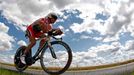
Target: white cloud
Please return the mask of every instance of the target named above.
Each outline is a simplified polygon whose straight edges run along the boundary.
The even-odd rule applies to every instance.
[[[0,61],[6,63],[10,63],[14,64],[14,60],[13,62],[14,58],[14,55],[4,54],[5,55],[0,54]]]
[[[116,1],[112,3],[109,2],[109,0],[105,1],[99,3],[97,2],[98,3],[93,3],[91,7],[93,8],[89,8],[90,4],[89,6],[85,4],[86,5],[81,6],[81,4],[77,6],[78,5],[74,5],[73,9],[74,8],[75,8],[79,10],[81,12],[80,17],[84,20],[82,24],[75,23],[71,26],[70,27],[74,32],[75,33],[79,33],[86,32],[90,33],[92,32],[91,29],[96,30],[102,35],[105,35],[105,37],[102,37],[98,40],[102,40],[102,42],[119,42],[120,37],[119,36],[121,32],[122,34],[124,29],[126,33],[127,32],[130,32],[132,37],[133,35],[134,37],[134,27],[133,23],[134,17],[133,8],[134,10],[133,4],[134,4],[131,0],[126,1],[122,0],[124,1]],[[110,15],[110,17],[106,20],[104,25],[100,24],[101,20],[95,20],[94,17],[95,19],[95,14],[100,12],[103,12],[105,16],[106,15]],[[87,37],[81,37],[84,38],[90,38],[86,36]],[[85,7],[89,7],[88,9]],[[96,9],[99,8],[101,9]],[[91,3],[87,3],[89,4]],[[95,10],[92,10],[93,9]]]
[[[13,46],[12,43],[13,41],[14,43],[14,39],[13,36],[8,35],[9,26],[8,28],[5,24],[1,23],[0,24],[0,50],[4,51],[7,50],[11,50]]]
[[[3,0],[5,1],[1,1],[0,8],[0,10],[4,11],[2,13],[7,19],[12,21],[18,24],[16,26],[23,30],[25,30],[25,27],[21,25],[23,24],[27,24],[26,25],[31,23],[37,19],[43,17],[45,17],[49,12],[53,11],[57,13],[61,14],[60,10],[68,5],[69,5],[76,2],[75,0],[74,1],[70,0],[66,1],[67,0],[56,0],[58,1],[52,0],[28,0],[26,3],[25,0],[11,0],[13,1],[7,0]]]
[[[12,21],[17,23],[18,24],[29,24],[33,22],[35,20],[41,17],[44,17],[48,12],[53,11],[60,13],[61,13],[60,11],[61,9],[59,8],[63,8],[65,9],[71,7],[69,8],[79,9],[81,11],[82,11],[81,17],[86,17],[87,15],[84,16],[83,14],[88,14],[85,12],[89,12],[88,15],[89,16],[93,18],[95,15],[96,9],[99,12],[101,10],[99,6],[95,5],[91,5],[92,2],[93,3],[97,3],[102,1],[98,0],[94,1],[94,0],[91,1],[73,0],[74,1],[70,0],[69,1],[63,0],[56,0],[58,1],[52,0],[46,0],[48,1],[40,0],[30,0],[26,2],[24,1],[26,0],[17,1],[19,0],[8,1],[10,0],[5,0],[1,2],[0,9],[4,11],[3,12],[2,14],[8,19]],[[16,25],[19,27],[24,30],[23,26],[19,25]],[[84,7],[88,7],[87,9]],[[82,3],[84,4],[79,4]],[[90,4],[86,4],[89,3],[90,3]],[[64,8],[65,7],[67,8]],[[93,8],[94,7],[96,8]]]
[[[21,40],[20,41],[19,40],[17,44],[21,46],[26,46],[27,45],[25,41]]]
[[[93,39],[99,41],[103,39],[102,37],[93,37]]]
[[[112,42],[119,41],[119,39],[120,39],[118,34],[114,36],[107,36],[102,38],[101,40],[104,42]]]
[[[87,27],[88,25],[83,26],[78,24],[79,23],[75,23],[71,26],[70,27],[74,32],[75,33],[81,33],[81,32],[89,30],[90,32],[90,29],[87,29],[90,27]]]
[[[28,0],[25,4],[25,0],[17,1],[19,0],[8,1],[10,0],[4,0],[6,1],[1,1],[0,9],[3,10],[3,15],[10,20],[11,20],[17,23],[18,24],[29,24],[31,23],[38,18],[45,16],[48,12],[53,11],[55,11],[61,14],[60,10],[63,9],[70,9],[70,10],[74,9],[78,9],[81,13],[79,17],[83,19],[84,20],[82,24],[80,25],[76,25],[78,26],[75,30],[76,24],[73,24],[73,26],[71,26],[71,29],[75,32],[81,32],[85,31],[90,32],[90,29],[94,29],[98,31],[102,34],[108,33],[112,34],[116,34],[121,28],[123,25],[129,23],[129,16],[131,16],[132,16],[131,14],[129,15],[129,12],[131,12],[133,10],[133,6],[132,2],[134,1],[124,1],[126,0],[119,1],[113,0],[115,1],[107,0],[87,0],[67,0],[69,1],[63,0],[46,0],[48,1],[40,0]],[[102,12],[102,11],[107,14],[111,16],[110,20],[108,20],[106,24],[109,24],[104,26],[98,23],[101,21],[99,21],[94,20],[96,13]],[[20,29],[21,27],[24,31],[25,28],[22,28],[24,26],[19,25]],[[123,19],[124,17],[124,20],[120,20]],[[129,11],[128,11],[127,9],[129,9]],[[117,27],[115,26],[116,24],[117,26]],[[129,4],[130,6],[127,5]]]
[[[56,6],[58,8],[64,8],[66,6],[76,2],[76,0],[47,0],[53,3],[52,4]]]
[[[96,13],[98,13],[104,10],[103,8],[99,6],[94,4],[90,4],[89,2],[89,4],[85,3],[81,4],[77,4],[71,7],[75,8],[73,9],[78,9],[82,14],[79,15],[79,17],[83,19],[83,23],[81,24],[74,23],[70,28],[76,33],[86,32],[90,32],[88,33],[92,32],[89,30],[94,29],[101,29],[98,31],[104,30],[104,26],[102,29],[102,26],[99,24],[98,23],[95,19]]]
[[[134,40],[129,40],[131,41],[127,41],[125,45],[126,49],[130,50],[134,50]]]
[[[101,37],[92,37],[88,35],[82,35],[81,34],[80,39],[92,39],[98,41],[102,41],[104,39]]]
[[[80,38],[83,39],[92,39],[92,37],[84,35],[81,35]]]
[[[7,33],[9,29],[9,27],[8,27],[5,25],[3,25],[5,24],[0,22],[0,32],[4,32]]]
[[[88,66],[93,66],[98,65],[109,64],[123,61],[127,60],[132,59],[134,58],[133,54],[134,54],[133,50],[134,48],[132,47],[134,43],[134,40],[130,40],[132,41],[128,41],[126,45],[125,46],[125,47],[121,45],[121,44],[117,42],[113,42],[113,43],[108,45],[106,44],[101,45],[94,47],[92,47],[86,51],[77,52],[73,52],[73,60],[71,66],[72,67]],[[66,57],[67,57],[65,52],[63,51],[58,51],[60,52],[56,52],[58,57],[59,57],[63,58],[58,60],[62,62],[60,63],[64,63],[65,60],[66,62]],[[0,59],[1,61],[9,63],[8,60],[8,59],[12,62],[10,63],[14,62],[11,60],[13,60],[12,55],[10,56],[5,56],[7,57],[0,55],[1,57]],[[48,60],[52,59],[53,60],[51,57],[47,57],[45,58],[48,63]],[[34,65],[38,66],[40,65],[39,63],[39,62]],[[47,51],[45,55],[49,56],[47,54],[47,53]],[[50,66],[52,66],[51,64]],[[47,63],[46,64],[47,66]]]
[[[85,4],[83,0],[83,7],[82,4],[77,4],[72,6],[75,10],[75,8],[79,10],[81,12],[80,17],[84,20],[82,24],[78,24],[74,23],[70,28],[75,32],[73,33],[89,32],[90,32],[91,29],[99,31],[102,35],[117,35],[120,30],[122,30],[123,25],[124,26],[131,27],[133,27],[129,24],[132,23],[133,19],[132,20],[133,11],[134,7],[133,9],[133,3],[130,1],[113,1],[112,4],[110,0],[104,1],[96,0],[99,2],[91,4],[90,5],[90,1],[87,2],[89,2],[86,6],[86,2]],[[105,16],[110,15],[110,16],[111,17],[106,20],[104,25],[100,24],[101,20],[96,20],[94,19],[96,15],[96,13],[101,13],[99,12],[103,12]],[[131,28],[131,32],[132,30],[134,28]],[[130,31],[130,29],[127,30]],[[86,8],[87,7],[89,8]]]
[[[89,66],[98,65],[107,64],[114,63],[127,60],[132,59],[133,59],[133,56],[130,56],[134,54],[134,53],[131,49],[130,51],[128,47],[129,46],[130,48],[133,44],[134,43],[129,43],[128,46],[126,46],[125,49],[120,43],[116,42],[113,42],[113,43],[109,45],[105,44],[95,47],[90,48],[88,51],[78,52],[74,52],[73,55],[74,55],[73,60],[72,66]]]
[[[60,28],[62,30],[64,30],[64,27],[60,25],[60,26],[57,27]]]
[[[28,0],[26,3],[25,0],[15,0],[11,1],[7,0],[5,0],[1,2],[0,6],[0,10],[3,10],[2,14],[9,20],[13,21],[14,22],[18,24],[16,26],[23,30],[26,29],[22,27],[25,27],[21,25],[24,24],[30,24],[37,19],[42,17],[46,17],[44,16],[47,15],[48,12],[52,11],[52,9],[54,9],[53,5],[51,5],[49,1],[46,1],[42,0],[44,1],[34,0]]]

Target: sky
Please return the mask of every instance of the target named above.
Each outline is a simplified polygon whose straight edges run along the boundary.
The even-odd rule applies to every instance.
[[[26,0],[28,1],[22,0],[0,0],[0,61],[3,62],[13,63],[13,58],[17,48],[22,45],[26,45],[29,41],[24,37],[25,31],[27,26],[36,20],[42,17],[45,17],[48,13],[53,12],[57,13],[58,14],[58,18],[57,22],[52,26],[55,28],[61,28],[61,29],[64,33],[62,36],[64,41],[69,44],[73,52],[73,59],[72,66],[84,66],[97,65],[114,63],[127,60],[132,59],[134,58],[134,23],[134,0]],[[38,47],[36,44],[35,48]],[[35,50],[32,51],[35,52]]]

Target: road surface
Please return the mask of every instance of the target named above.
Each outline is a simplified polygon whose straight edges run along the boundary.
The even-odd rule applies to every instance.
[[[87,70],[78,70],[68,71],[61,75],[131,75],[134,70],[134,62],[130,62],[125,64],[124,64],[111,67],[97,69]],[[23,72],[28,73],[31,75],[49,75],[47,74],[42,70],[31,69],[27,69]],[[1,64],[0,63],[0,68],[3,68],[15,71],[17,71],[14,66],[7,65]]]

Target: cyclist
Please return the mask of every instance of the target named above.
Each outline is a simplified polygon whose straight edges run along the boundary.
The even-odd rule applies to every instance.
[[[36,38],[43,38],[40,42],[39,48],[41,48],[46,41],[46,39],[44,33],[49,33],[47,32],[52,33],[52,31],[55,31],[55,35],[61,35],[63,33],[59,28],[55,29],[52,28],[52,23],[53,25],[56,21],[58,17],[57,16],[55,13],[49,13],[46,17],[42,18],[39,19],[34,22],[28,26],[26,32],[26,37],[27,35],[29,39],[29,43],[26,49],[25,49],[23,54],[20,58],[21,62],[24,64],[26,64],[25,59],[26,55],[36,43],[37,39],[36,41]]]

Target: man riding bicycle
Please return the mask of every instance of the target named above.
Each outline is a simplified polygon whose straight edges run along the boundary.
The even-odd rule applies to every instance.
[[[27,35],[29,39],[29,43],[26,49],[25,49],[23,54],[20,58],[21,62],[24,64],[26,64],[25,59],[25,58],[28,53],[29,51],[30,53],[31,48],[35,45],[37,40],[35,39],[38,38],[43,38],[40,42],[39,48],[41,48],[46,41],[46,39],[44,33],[50,33],[51,34],[53,30],[54,32],[54,34],[57,35],[61,35],[63,33],[59,28],[55,29],[52,28],[52,23],[53,25],[56,21],[58,17],[57,16],[55,13],[49,13],[45,18],[41,18],[37,20],[28,26],[26,31],[26,35]]]

